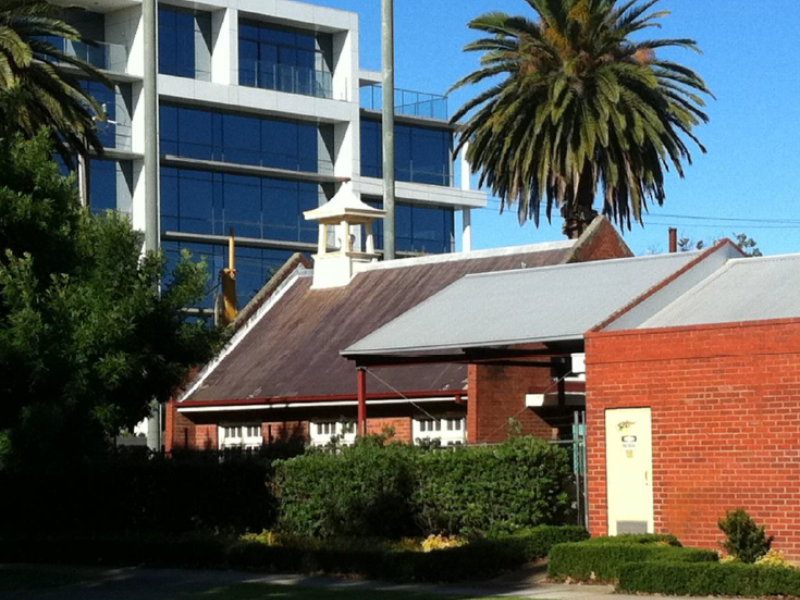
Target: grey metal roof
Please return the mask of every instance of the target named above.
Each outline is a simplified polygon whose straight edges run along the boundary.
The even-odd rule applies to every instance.
[[[726,265],[649,319],[643,322],[638,328],[653,328],[790,318],[800,318],[800,254],[774,257],[737,259],[728,261]]]
[[[504,346],[517,344],[581,339],[585,333],[698,257],[698,252],[631,258],[466,276],[346,349],[344,355],[379,355],[479,347]]]

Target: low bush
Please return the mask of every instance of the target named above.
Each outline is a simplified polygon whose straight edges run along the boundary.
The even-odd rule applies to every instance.
[[[665,545],[677,547],[683,547],[675,535],[668,534],[626,534],[615,536],[599,536],[590,539],[585,543],[595,545],[618,544],[648,544]]]
[[[761,566],[739,563],[703,563],[691,564],[655,562],[624,565],[620,570],[619,589],[624,592],[635,593],[656,593],[672,595],[711,596],[744,596],[753,597],[776,596],[800,596],[800,570],[779,567]]]
[[[744,509],[737,509],[726,513],[725,517],[719,521],[718,525],[727,538],[722,544],[723,548],[732,556],[744,563],[754,563],[769,552],[774,537],[766,535],[765,527],[757,524]]]
[[[569,579],[583,581],[615,582],[619,579],[621,567],[629,563],[666,562],[718,562],[718,555],[715,551],[661,545],[649,543],[613,543],[581,542],[575,543],[559,544],[553,547],[549,554],[548,576],[557,580]]]
[[[565,488],[571,466],[567,452],[562,448],[534,438],[523,437],[492,447],[468,447],[451,450],[427,450],[399,444],[381,445],[383,440],[367,439],[336,454],[314,453],[276,464],[275,490],[280,503],[281,528],[289,534],[327,538],[341,536],[376,536],[397,537],[414,533],[463,535],[477,537],[513,532],[523,528],[559,522],[570,503]]]

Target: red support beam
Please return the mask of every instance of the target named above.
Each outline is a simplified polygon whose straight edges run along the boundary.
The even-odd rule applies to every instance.
[[[358,402],[357,425],[357,436],[365,436],[367,432],[367,405],[366,401],[367,397],[366,368],[360,366],[357,370],[357,398]]]

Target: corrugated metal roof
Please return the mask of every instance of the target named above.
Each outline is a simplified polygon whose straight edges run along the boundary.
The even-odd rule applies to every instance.
[[[637,258],[631,258],[466,276],[388,324],[349,347],[343,355],[388,354],[498,346],[576,339],[698,257],[700,253],[693,252]]]
[[[729,261],[726,265],[655,315],[641,324],[638,328],[653,328],[790,318],[800,318],[800,254],[774,257],[737,259]]]

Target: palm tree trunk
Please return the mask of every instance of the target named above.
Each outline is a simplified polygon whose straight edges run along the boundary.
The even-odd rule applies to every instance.
[[[595,197],[595,192],[591,166],[587,163],[583,171],[576,195],[571,202],[565,202],[561,208],[562,216],[564,220],[563,233],[569,239],[578,239],[588,227],[598,214],[593,208]]]

